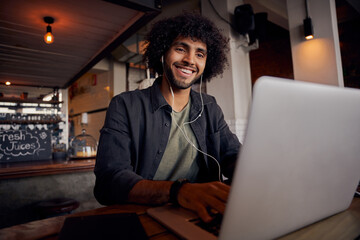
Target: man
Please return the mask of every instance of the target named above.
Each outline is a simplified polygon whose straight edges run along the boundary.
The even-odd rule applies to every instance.
[[[221,182],[222,175],[231,178],[240,144],[236,136],[231,133],[223,117],[223,113],[213,97],[193,91],[191,87],[195,82],[208,81],[213,77],[222,73],[226,63],[227,41],[212,22],[197,14],[184,14],[173,18],[162,20],[155,24],[146,39],[148,44],[144,56],[149,66],[161,75],[152,86],[146,89],[122,93],[112,99],[108,109],[105,122],[101,132],[95,169],[96,179],[94,194],[99,202],[106,205],[127,202],[146,204],[164,204],[170,202],[192,210],[205,222],[211,221],[210,210],[224,212],[230,187]]]

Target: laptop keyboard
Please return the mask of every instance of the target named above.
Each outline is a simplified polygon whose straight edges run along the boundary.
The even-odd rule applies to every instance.
[[[191,222],[192,222],[203,229],[210,233],[211,233],[216,236],[218,236],[220,231],[221,224],[223,217],[223,215],[219,213],[217,213],[213,215],[213,219],[211,222],[207,223],[204,222],[199,218],[191,220]]]

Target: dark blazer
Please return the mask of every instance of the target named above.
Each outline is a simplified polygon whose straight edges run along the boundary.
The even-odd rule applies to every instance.
[[[95,169],[96,180],[94,194],[99,203],[107,205],[125,202],[129,192],[136,183],[143,179],[153,179],[166,147],[171,127],[171,106],[167,103],[160,90],[161,79],[159,77],[152,86],[146,89],[126,92],[119,94],[112,99],[108,109],[104,125],[101,131]],[[223,114],[214,97],[202,93],[204,108],[203,113],[196,121],[190,124],[198,143],[200,150],[216,158],[221,166],[222,174],[227,177],[231,177],[240,147],[239,139],[230,130],[224,119]],[[219,179],[219,172],[217,163],[211,157],[198,153],[202,157],[199,176],[199,182],[215,181]],[[189,121],[196,118],[201,111],[202,106],[200,94],[191,90],[191,105]]]

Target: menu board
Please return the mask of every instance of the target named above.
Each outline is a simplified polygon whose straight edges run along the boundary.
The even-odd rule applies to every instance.
[[[51,131],[43,129],[42,130],[36,129],[31,130],[12,130],[0,131],[0,163],[9,162],[28,161],[50,159],[52,158],[51,147]]]

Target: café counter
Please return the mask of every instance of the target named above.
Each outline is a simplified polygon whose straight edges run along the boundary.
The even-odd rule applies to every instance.
[[[92,171],[95,165],[95,158],[88,158],[90,159],[78,160],[66,160],[68,159],[60,160],[48,160],[21,162],[4,163],[0,163],[0,180],[3,179],[30,177],[46,175],[58,174],[71,173],[81,172]]]
[[[55,199],[70,199],[79,203],[79,207],[75,211],[82,211],[90,209],[97,208],[101,206],[96,200],[93,195],[93,189],[95,181],[95,176],[93,172],[95,164],[95,158],[88,159],[76,160],[63,159],[65,160],[45,160],[5,163],[0,163],[0,213],[0,228],[7,227],[43,218],[43,214],[39,212],[38,205],[42,202],[52,201]]]

